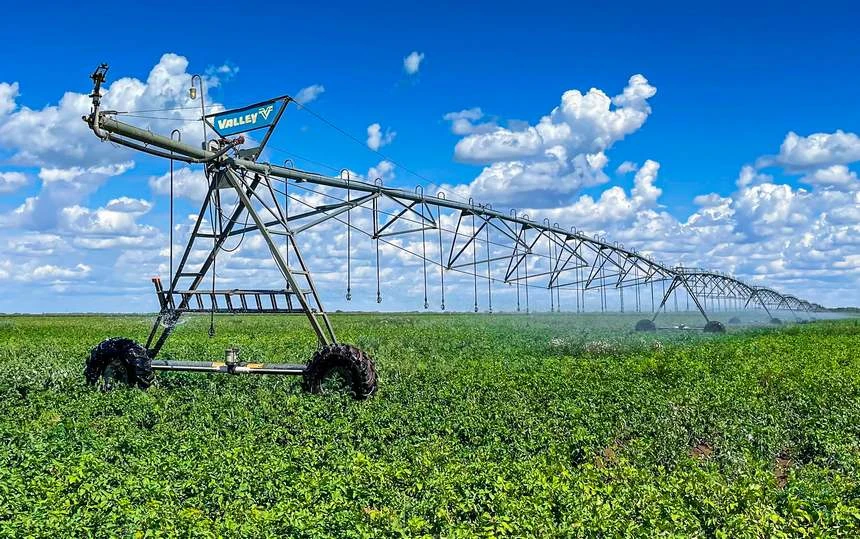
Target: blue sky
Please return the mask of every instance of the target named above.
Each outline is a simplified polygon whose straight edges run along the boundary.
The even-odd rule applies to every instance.
[[[687,258],[752,276],[777,272],[775,285],[804,297],[860,303],[855,287],[859,244],[839,240],[858,232],[856,162],[852,138],[814,139],[846,151],[814,162],[781,154],[781,146],[791,131],[807,142],[812,135],[854,134],[860,129],[860,107],[855,106],[860,42],[856,36],[857,6],[823,2],[798,6],[772,2],[698,6],[688,3],[586,5],[544,4],[359,5],[354,3],[289,6],[260,3],[208,3],[205,9],[190,4],[153,2],[147,5],[100,4],[98,13],[42,3],[16,4],[14,14],[0,22],[6,44],[0,50],[0,83],[17,83],[16,95],[0,126],[26,107],[38,112],[57,104],[65,92],[88,93],[88,75],[99,62],[111,63],[110,81],[129,76],[144,81],[166,52],[188,59],[187,73],[202,73],[226,65],[232,71],[209,89],[211,101],[232,107],[315,85],[325,87],[310,107],[363,140],[371,123],[397,135],[379,151],[409,168],[446,185],[469,184],[494,162],[455,158],[455,146],[468,135],[455,133],[445,114],[480,107],[483,123],[515,131],[551,113],[567,90],[599,89],[611,97],[622,93],[633,75],[642,74],[657,93],[647,99],[647,120],[601,149],[607,159],[602,178],[578,189],[542,191],[537,209],[554,210],[558,221],[624,238],[643,223],[674,219],[662,241],[687,241],[669,231],[714,208],[694,201],[711,193],[731,199],[724,229],[690,232],[689,241],[698,248]],[[91,268],[83,278],[92,282],[76,290],[74,272],[54,271],[55,280],[22,280],[22,289],[56,288],[27,308],[43,310],[147,310],[152,299],[129,283],[113,280],[123,248],[73,250],[59,258],[29,244],[0,268]],[[131,169],[90,184],[73,203],[94,212],[122,197],[145,201],[150,208],[134,217],[139,233],[155,242],[164,240],[166,200],[153,189],[151,179],[164,173],[166,164],[137,156]],[[380,157],[295,109],[289,110],[271,145],[316,161],[363,172],[379,164]],[[576,204],[584,194],[596,200],[614,185],[632,194],[637,172],[648,159],[659,163],[659,197],[621,220],[580,222]],[[27,177],[0,194],[0,213],[11,214],[29,198],[47,198],[40,170],[88,166],[86,151],[79,162],[42,157],[41,161],[23,159],[13,134],[0,139],[0,172],[16,172]],[[8,221],[7,241],[31,236],[44,243],[46,234],[63,240],[74,231],[50,220]],[[736,236],[753,252],[770,252],[770,263],[745,266],[734,259],[722,260],[708,248],[721,236],[730,244]],[[790,266],[811,243],[804,235],[827,244],[828,255]],[[112,283],[126,294],[93,295],[92,281]],[[416,73],[406,73],[403,59],[413,51],[424,55]],[[400,169],[388,183],[409,186],[421,182]],[[828,183],[809,179],[829,167],[842,179]],[[743,165],[755,165],[757,179],[738,185]],[[0,302],[2,310],[19,310],[21,301],[13,296]],[[762,197],[762,184],[773,185],[783,198]],[[626,160],[638,166],[625,175],[614,172]],[[809,266],[822,273],[813,279],[797,275]],[[61,202],[41,207],[41,211],[64,211]],[[820,215],[833,212],[841,217],[821,224]],[[272,150],[267,157],[276,162],[289,156]],[[319,170],[319,166],[296,158],[298,166]],[[148,275],[136,276],[145,288]]]

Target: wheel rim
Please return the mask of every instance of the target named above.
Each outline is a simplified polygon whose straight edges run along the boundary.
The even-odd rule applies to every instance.
[[[108,391],[117,387],[120,387],[128,384],[128,371],[124,363],[120,359],[115,359],[107,364],[104,369],[100,378],[100,388],[105,391]]]

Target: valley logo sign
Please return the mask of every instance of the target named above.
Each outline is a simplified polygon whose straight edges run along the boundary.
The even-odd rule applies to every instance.
[[[290,100],[289,96],[283,96],[259,103],[231,110],[210,114],[205,117],[207,124],[215,130],[221,137],[225,137],[268,127],[273,128],[282,114],[287,104]]]

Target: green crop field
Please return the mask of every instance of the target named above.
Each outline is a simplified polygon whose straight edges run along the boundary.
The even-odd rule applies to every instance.
[[[152,318],[144,316],[0,317],[0,537],[230,536],[261,537],[683,536],[708,537],[858,536],[860,532],[860,323],[855,319],[766,328],[731,329],[725,336],[682,331],[643,334],[630,331],[637,316],[559,315],[343,315],[332,316],[341,340],[362,346],[376,358],[381,388],[373,399],[358,403],[346,395],[306,395],[295,377],[159,373],[155,387],[101,392],[83,384],[83,364],[90,348],[109,335],[144,339]],[[220,359],[228,346],[239,346],[243,359],[305,363],[315,344],[303,318],[224,317],[214,338],[206,337],[207,318],[188,319],[164,348],[165,358]]]

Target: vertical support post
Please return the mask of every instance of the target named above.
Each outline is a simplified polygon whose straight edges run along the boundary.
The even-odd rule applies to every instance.
[[[666,311],[665,304],[667,299],[666,294],[666,290],[665,279],[661,281],[664,297],[663,301],[661,303],[661,309],[662,307],[664,314]]]
[[[422,235],[422,255],[423,277],[424,301],[424,308],[425,310],[429,308],[428,293],[427,266],[426,239],[426,228],[427,230],[425,212],[426,204],[421,203],[421,207],[422,227],[421,231]]]
[[[524,266],[524,272],[525,284],[524,288],[525,292],[525,301],[526,313],[529,314],[529,295],[528,272],[528,251],[526,251],[523,258]],[[524,243],[526,236],[526,231],[523,227],[522,233]]]
[[[445,285],[444,274],[445,266],[443,262],[443,252],[442,229],[441,210],[441,206],[437,206],[437,222],[438,232],[440,265],[441,299],[441,310],[445,311]]]
[[[606,295],[605,278],[605,272],[604,265],[605,261],[601,263],[600,272],[600,285],[599,292],[601,296],[601,312],[605,312],[607,307]],[[602,249],[601,252],[602,255]],[[606,257],[606,255],[603,256]]]
[[[516,289],[517,307],[517,312],[521,311],[520,291],[519,272],[519,264],[517,264],[515,268],[516,274],[516,281],[515,285]],[[514,260],[519,258],[518,257],[519,243],[518,240],[515,244],[513,258]],[[519,237],[516,239],[519,240]]]
[[[551,312],[555,312],[554,303],[554,296],[552,288],[552,275],[554,271],[553,263],[554,259],[553,252],[553,244],[551,240],[549,235],[547,234],[548,255],[549,273],[549,281],[548,286],[551,303]]]
[[[652,278],[650,286],[651,290],[651,303],[652,313],[656,312],[655,311],[654,290],[654,283]]]
[[[477,261],[476,257],[477,245],[477,235],[474,211],[472,214],[472,227],[471,234],[473,257],[473,269],[474,291],[474,312],[476,313],[479,311],[477,295]]]
[[[378,232],[379,234],[378,213],[378,198],[374,198],[372,202],[373,220],[373,227],[374,231],[373,238],[375,246],[376,264],[376,274],[377,294],[376,301],[378,304],[382,302],[380,276],[380,267],[379,244],[379,239]]]
[[[487,278],[488,300],[488,312],[492,314],[493,313],[492,300],[492,287],[491,266],[490,233],[490,226],[485,227],[486,233],[487,266]]]
[[[580,307],[580,269],[579,267],[581,262],[577,260],[575,263],[576,265],[574,269],[575,282],[574,289],[576,297],[576,312],[579,313],[581,312]],[[576,248],[578,251],[579,247]]]
[[[351,292],[351,214],[351,200],[350,175],[348,170],[347,172],[347,202],[349,205],[346,216],[347,218],[347,281],[346,300],[350,302],[352,297]],[[288,252],[286,256],[290,256]],[[285,181],[288,185],[288,180]],[[342,170],[341,175],[344,174]]]

